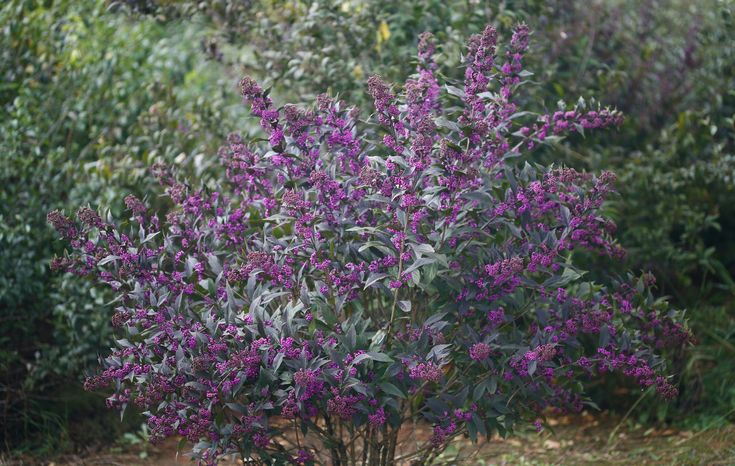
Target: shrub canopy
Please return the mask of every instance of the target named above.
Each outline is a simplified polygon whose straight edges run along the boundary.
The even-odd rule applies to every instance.
[[[651,295],[652,276],[627,277],[608,287],[584,280],[574,258],[590,253],[619,258],[624,252],[613,240],[614,225],[599,209],[613,188],[614,175],[606,171],[597,176],[533,162],[534,148],[564,136],[618,125],[622,117],[614,110],[586,106],[584,101],[551,114],[538,115],[521,110],[513,100],[528,73],[521,66],[530,31],[521,24],[506,47],[498,49],[496,30],[490,26],[467,42],[463,82],[439,85],[431,34],[420,37],[417,72],[397,91],[375,75],[367,83],[376,111],[362,122],[357,109],[323,94],[313,107],[275,106],[267,92],[249,77],[241,81],[242,94],[266,136],[249,142],[234,134],[218,153],[227,173],[222,185],[186,183],[160,164],[153,170],[174,207],[162,218],[134,195],[125,199],[132,219],[119,223],[88,208],[80,208],[75,221],[54,210],[47,219],[76,250],[72,255],[55,259],[53,267],[84,275],[94,275],[117,295],[113,324],[125,331],[100,374],[87,380],[88,388],[113,387],[108,405],[124,409],[131,402],[146,409],[153,439],[181,435],[194,444],[194,454],[208,462],[233,451],[262,460],[308,464],[330,457],[334,464],[385,464],[400,453],[426,464],[457,434],[476,436],[510,432],[521,422],[535,422],[540,429],[546,409],[579,410],[584,403],[580,379],[617,370],[669,398],[677,393],[663,372],[664,352],[689,340],[679,314]],[[397,442],[400,426],[419,418],[433,425],[432,437],[417,449],[403,452]]]

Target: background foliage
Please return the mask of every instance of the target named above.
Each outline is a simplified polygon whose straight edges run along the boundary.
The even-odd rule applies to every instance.
[[[23,447],[22,440],[35,442],[27,447],[42,454],[42,448],[56,449],[68,439],[56,431],[66,429],[68,416],[83,417],[91,413],[77,409],[90,401],[78,390],[81,373],[111,341],[108,309],[103,305],[109,297],[73,278],[53,276],[48,269],[49,258],[63,250],[46,225],[45,210],[85,204],[106,205],[119,212],[119,193],[135,192],[143,195],[147,190],[146,166],[161,157],[200,171],[208,165],[204,154],[214,152],[234,118],[226,116],[229,105],[238,103],[230,89],[227,74],[202,61],[194,44],[199,43],[201,33],[194,25],[166,24],[144,18],[134,21],[109,13],[104,2],[56,2],[8,1],[0,9],[0,69],[4,77],[0,100],[3,109],[0,124],[0,184],[0,306],[3,310],[0,361],[0,380],[3,444]]]
[[[607,206],[619,224],[619,238],[629,252],[627,268],[653,270],[659,278],[659,293],[670,295],[677,306],[686,308],[699,345],[680,359],[681,397],[674,405],[651,404],[641,415],[652,420],[686,422],[707,426],[731,420],[735,403],[735,346],[733,210],[735,67],[733,1],[725,0],[512,1],[482,2],[463,0],[412,2],[314,0],[191,1],[11,0],[0,6],[0,183],[0,320],[0,404],[5,448],[37,451],[86,442],[68,430],[89,400],[77,390],[82,372],[112,340],[106,297],[76,279],[50,275],[47,261],[62,248],[44,222],[48,210],[87,204],[121,210],[115,202],[131,192],[143,196],[149,183],[145,168],[159,158],[175,161],[191,172],[215,174],[213,156],[226,133],[245,124],[233,85],[245,70],[271,84],[282,101],[305,100],[329,87],[368,109],[364,80],[375,71],[389,80],[401,80],[415,65],[409,61],[419,33],[430,29],[446,47],[441,62],[449,72],[460,61],[461,38],[493,21],[504,35],[515,21],[524,20],[534,29],[529,68],[544,71],[535,77],[529,104],[553,109],[560,98],[573,103],[579,96],[618,106],[628,118],[617,134],[573,139],[542,155],[591,171],[613,169],[619,176],[620,198]],[[617,399],[610,386],[600,386],[597,395],[602,404]]]

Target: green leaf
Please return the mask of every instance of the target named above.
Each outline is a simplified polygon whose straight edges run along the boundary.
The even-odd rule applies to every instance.
[[[411,301],[406,300],[402,300],[397,303],[399,307],[402,311],[407,313],[411,311],[412,306]]]
[[[399,397],[404,399],[408,397],[396,386],[392,384],[387,382],[382,382],[384,383],[379,384],[380,389],[387,394]]]
[[[364,289],[366,289],[375,283],[389,276],[385,273],[372,273],[368,278],[365,284]]]
[[[427,254],[434,253],[435,249],[429,244],[415,244],[411,243],[410,246],[414,251],[417,255]]]
[[[434,119],[436,126],[449,129],[456,132],[461,132],[461,128],[457,123],[449,120],[445,117],[438,117]]]
[[[394,362],[392,361],[394,360],[384,353],[376,352],[368,352],[364,354],[366,354],[370,356],[370,358],[376,361],[383,362]]]
[[[420,267],[430,264],[434,263],[436,260],[432,258],[419,258],[410,265],[403,273],[408,274],[416,270]]]
[[[450,95],[453,95],[458,97],[464,99],[465,95],[465,91],[457,87],[449,85],[446,85],[445,87],[447,91]]]
[[[98,261],[98,266],[102,266],[114,261],[116,261],[120,259],[120,257],[116,255],[110,255]]]
[[[482,398],[483,395],[486,389],[486,384],[485,382],[481,382],[475,386],[472,397],[473,401],[477,401]]]

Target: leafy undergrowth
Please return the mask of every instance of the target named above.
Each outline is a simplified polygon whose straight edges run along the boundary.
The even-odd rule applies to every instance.
[[[529,466],[594,464],[599,465],[726,465],[735,464],[735,425],[700,431],[693,431],[662,428],[648,428],[605,414],[584,413],[580,416],[552,418],[549,422],[551,427],[539,434],[532,432],[523,433],[507,439],[495,438],[480,444],[479,450],[467,440],[459,439],[437,460],[436,465],[457,465],[487,466],[514,465]],[[145,432],[134,435],[130,433],[115,447],[101,453],[63,458],[52,463],[48,461],[39,464],[59,466],[82,465],[115,465],[174,466],[192,464],[188,458],[176,453],[178,442],[175,438],[153,448],[144,443]],[[402,436],[405,443],[430,436],[430,426],[421,426]],[[244,463],[232,459],[221,466],[236,466]],[[25,460],[14,464],[37,464]]]

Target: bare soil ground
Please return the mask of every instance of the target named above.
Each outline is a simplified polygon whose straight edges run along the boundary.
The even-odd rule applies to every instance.
[[[585,413],[579,416],[554,418],[550,422],[551,428],[539,434],[535,432],[522,433],[506,439],[494,438],[473,445],[467,438],[455,441],[436,464],[491,466],[512,465],[530,466],[563,465],[735,465],[735,425],[698,432],[670,429],[645,428],[601,414],[592,415]],[[79,456],[67,457],[45,462],[19,460],[12,463],[20,465],[41,464],[48,466],[94,465],[173,466],[192,464],[190,459],[182,454],[177,454],[178,439],[171,439],[156,447],[129,444],[113,447],[101,452]],[[430,430],[428,426],[419,428],[418,437],[428,436]],[[243,464],[233,459],[222,463],[231,466]]]

